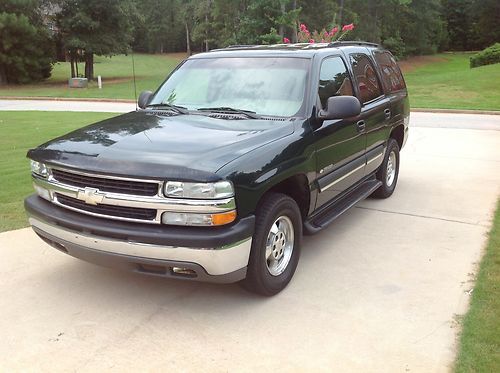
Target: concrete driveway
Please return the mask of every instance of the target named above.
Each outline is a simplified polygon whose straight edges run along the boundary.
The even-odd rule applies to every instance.
[[[423,127],[412,128],[408,144],[402,153],[400,179],[395,193],[389,200],[366,200],[344,215],[325,231],[304,240],[304,249],[295,277],[286,290],[272,298],[262,298],[245,292],[236,285],[222,286],[157,279],[102,268],[76,260],[47,246],[28,229],[0,234],[1,259],[0,264],[0,370],[69,371],[163,371],[167,370],[190,371],[333,371],[435,372],[448,371],[454,359],[457,330],[456,316],[465,312],[477,263],[480,258],[500,188],[500,131]]]

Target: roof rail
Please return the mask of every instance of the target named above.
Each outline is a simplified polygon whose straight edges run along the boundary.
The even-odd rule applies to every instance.
[[[212,52],[236,49],[255,49],[253,50],[282,48],[291,49],[318,49],[331,48],[343,46],[359,46],[380,47],[380,45],[375,43],[360,41],[335,41],[330,43],[301,43],[285,44],[285,43],[266,45],[247,45],[243,44],[239,45],[231,45],[223,48],[219,48],[211,50]]]
[[[375,43],[360,41],[335,41],[328,44],[328,47],[345,46],[353,45],[366,46],[379,47],[380,45]]]

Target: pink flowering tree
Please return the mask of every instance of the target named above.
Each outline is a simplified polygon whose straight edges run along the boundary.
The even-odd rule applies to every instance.
[[[339,26],[335,26],[329,31],[323,29],[320,31],[315,30],[312,32],[310,32],[305,24],[300,24],[297,36],[298,42],[303,43],[330,43],[336,41],[341,41],[348,33],[354,29],[354,24],[350,23],[352,24],[344,25],[340,30]],[[284,37],[283,42],[286,43],[290,43],[290,39]]]

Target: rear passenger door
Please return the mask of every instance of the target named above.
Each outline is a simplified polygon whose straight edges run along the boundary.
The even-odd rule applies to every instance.
[[[368,50],[364,53],[354,53],[349,55],[355,82],[355,90],[362,106],[361,114],[358,123],[358,127],[364,127],[364,131],[366,135],[366,166],[364,170],[364,175],[368,175],[377,169],[382,163],[388,131],[388,127],[391,115],[390,100],[385,96],[383,88]]]
[[[384,50],[375,50],[373,53],[374,58],[380,72],[386,95],[390,101],[391,116],[390,121],[391,129],[403,123],[408,111],[407,91],[404,79],[400,69],[391,53]]]

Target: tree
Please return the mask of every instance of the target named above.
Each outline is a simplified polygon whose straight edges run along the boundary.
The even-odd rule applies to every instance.
[[[3,0],[0,4],[0,85],[11,83],[26,83],[49,78],[54,60],[52,41],[47,28],[43,23],[39,15],[40,2],[35,0]]]
[[[75,0],[62,0],[61,11],[58,15],[57,22],[64,45],[69,54],[70,58],[72,77],[75,77],[76,72],[74,68],[75,63],[81,58],[85,61],[85,77],[90,80],[94,79],[94,55],[109,56],[128,52],[133,38],[134,25],[139,17],[135,7],[135,3],[131,0],[87,0],[83,1]]]
[[[473,48],[478,49],[483,49],[494,44],[495,43],[500,41],[500,1],[496,0],[474,0],[471,6],[471,21],[473,30],[472,39],[470,43]]]
[[[443,0],[443,13],[446,23],[448,42],[448,46],[455,50],[468,50],[471,46],[472,20],[471,13],[473,0]]]
[[[135,25],[134,39],[133,46],[135,50],[152,53],[163,53],[167,51],[184,51],[186,48],[184,41],[185,33],[185,24],[183,20],[182,9],[182,3],[187,3],[180,0],[136,0],[137,9],[140,14],[138,21]]]

